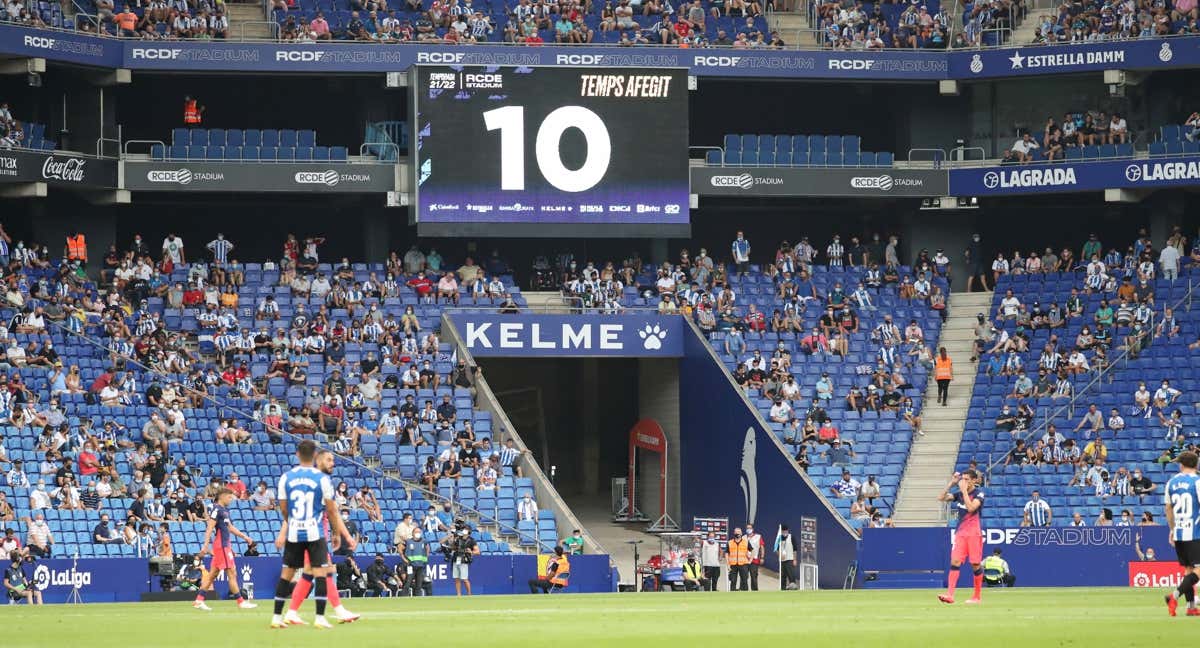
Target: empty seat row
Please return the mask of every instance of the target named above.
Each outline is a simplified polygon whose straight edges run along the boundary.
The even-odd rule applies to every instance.
[[[241,146],[192,146],[176,145],[168,147],[156,144],[151,147],[151,157],[156,160],[221,161],[276,161],[281,162],[304,161],[332,161],[345,162],[348,158],[348,149],[343,146],[328,147],[324,146],[275,147]]]
[[[855,135],[745,135],[730,134],[725,136],[723,148],[727,154],[731,152],[752,153],[762,155],[769,152],[778,155],[783,151],[791,152],[793,156],[800,152],[817,153],[858,153],[861,149],[861,138]]]
[[[175,128],[172,133],[172,145],[193,146],[235,146],[264,147],[316,147],[316,134],[315,130],[269,129],[231,129]]]
[[[1152,156],[1165,155],[1191,155],[1200,154],[1200,142],[1182,141],[1177,140],[1173,141],[1154,142],[1149,145],[1149,154]]]
[[[895,158],[891,152],[852,152],[844,153],[816,151],[809,152],[784,150],[779,152],[761,151],[757,152],[747,151],[725,151],[723,155],[721,151],[710,151],[706,156],[706,163],[713,165],[782,166],[858,167],[892,167]]]

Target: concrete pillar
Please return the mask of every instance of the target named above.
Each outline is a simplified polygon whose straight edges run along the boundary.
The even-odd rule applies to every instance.
[[[580,491],[588,494],[600,492],[600,433],[597,414],[600,405],[599,372],[598,360],[591,358],[582,361],[581,379],[579,383],[579,392],[583,406],[581,414],[580,446],[578,474],[582,476]]]

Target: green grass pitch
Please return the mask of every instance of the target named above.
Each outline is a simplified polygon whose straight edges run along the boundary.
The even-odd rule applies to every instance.
[[[1151,646],[1179,640],[1184,631],[1194,636],[1200,620],[1183,617],[1168,618],[1159,590],[1115,588],[985,590],[983,606],[941,605],[931,590],[720,593],[661,593],[364,599],[346,600],[349,608],[364,615],[363,621],[322,631],[309,627],[269,630],[270,600],[259,601],[257,610],[237,610],[230,601],[213,601],[213,612],[194,611],[188,603],[0,606],[4,646],[71,646],[131,648],[137,646],[285,646],[291,648],[310,646],[471,646],[477,648],[571,646],[723,646],[778,640],[792,646],[918,646],[925,648],[954,645],[1029,648],[1048,646]],[[301,612],[310,621],[314,605],[308,600]]]

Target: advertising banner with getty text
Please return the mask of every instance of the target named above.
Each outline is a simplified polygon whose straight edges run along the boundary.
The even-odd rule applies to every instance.
[[[38,151],[23,149],[0,149],[0,183],[18,183],[41,182],[55,186],[99,189],[117,187],[117,165],[115,160],[94,158],[54,151]]]
[[[461,311],[447,314],[471,354],[477,357],[678,357],[683,355],[684,322],[681,316],[662,316],[654,314],[596,315],[503,314]]]
[[[948,195],[949,179],[946,170],[914,170],[879,167],[847,168],[825,167],[766,167],[706,166],[691,168],[691,192],[704,196],[829,196],[869,198],[906,197],[938,197]]]
[[[1200,156],[1183,156],[1104,161],[1025,164],[950,170],[950,195],[960,196],[1011,195],[1037,193],[1056,193],[1090,191],[1100,191],[1111,188],[1146,189],[1200,185]]]
[[[206,162],[156,162],[124,161],[124,188],[133,191],[242,192],[380,193],[384,193],[395,190],[395,166],[390,164],[356,164],[323,162],[290,163]]]

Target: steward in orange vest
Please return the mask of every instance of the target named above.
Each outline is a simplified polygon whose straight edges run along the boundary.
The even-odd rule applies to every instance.
[[[66,237],[65,255],[68,260],[75,261],[79,261],[81,265],[86,265],[87,261],[87,249],[85,236],[81,232],[77,232],[72,236]]]
[[[197,126],[201,124],[202,120],[202,114],[206,108],[198,105],[196,100],[190,96],[185,96],[185,100],[183,120],[186,125],[193,126]]]

